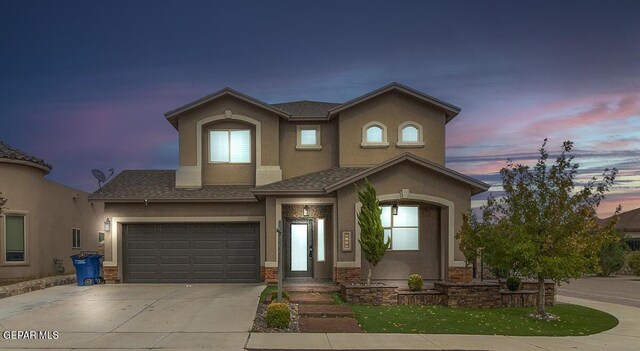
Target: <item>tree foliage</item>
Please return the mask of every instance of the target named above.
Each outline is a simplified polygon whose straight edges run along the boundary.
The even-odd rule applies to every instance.
[[[384,241],[384,232],[381,220],[381,215],[382,211],[379,203],[375,189],[368,179],[365,179],[366,190],[361,191],[356,187],[357,194],[362,207],[357,217],[358,222],[361,232],[359,240],[363,256],[369,263],[369,270],[367,278],[367,285],[369,285],[371,276],[372,269],[381,261],[390,245],[390,240]]]
[[[544,308],[544,279],[560,282],[598,270],[600,248],[607,243],[615,240],[612,229],[615,224],[617,215],[605,226],[600,226],[597,221],[596,210],[605,194],[614,183],[616,170],[605,169],[600,180],[593,176],[581,188],[577,187],[576,177],[579,167],[571,153],[574,144],[570,141],[563,142],[561,153],[550,166],[546,138],[539,152],[539,158],[534,166],[515,164],[510,160],[500,171],[504,195],[497,198],[490,194],[486,204],[481,208],[482,216],[481,221],[467,215],[466,222],[458,234],[464,254],[480,247],[484,248],[484,261],[491,266],[510,270],[526,277],[536,278],[539,284],[538,311],[539,316],[546,316]]]
[[[4,211],[5,205],[6,205],[7,199],[3,197],[1,191],[0,193],[0,214],[1,216]]]

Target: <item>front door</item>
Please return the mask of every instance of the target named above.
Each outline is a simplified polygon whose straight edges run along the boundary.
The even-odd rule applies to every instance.
[[[313,220],[287,220],[285,223],[285,253],[286,257],[285,261],[286,265],[286,277],[313,277]]]

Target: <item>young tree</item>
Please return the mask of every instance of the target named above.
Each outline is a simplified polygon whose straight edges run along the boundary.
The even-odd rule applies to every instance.
[[[484,261],[494,267],[510,269],[528,277],[535,277],[538,282],[537,314],[539,318],[550,318],[545,309],[544,279],[551,279],[557,283],[582,276],[587,273],[597,271],[600,247],[614,240],[612,228],[617,216],[604,227],[597,223],[596,209],[614,182],[617,171],[605,169],[599,182],[594,176],[580,189],[576,189],[576,176],[579,167],[571,153],[574,144],[570,141],[563,142],[562,151],[553,164],[549,166],[545,140],[539,151],[540,157],[534,167],[509,162],[500,172],[503,181],[504,195],[498,198],[490,196],[482,210],[482,221],[478,221],[471,230],[474,242],[480,242],[484,248]],[[462,237],[470,235],[461,231]]]
[[[369,262],[369,269],[367,277],[367,285],[370,285],[372,270],[381,260],[390,246],[390,240],[384,241],[384,233],[381,220],[381,215],[382,211],[377,197],[375,189],[368,179],[365,179],[366,189],[361,192],[356,185],[356,190],[362,207],[357,217],[359,226],[361,231],[359,242],[365,259]]]

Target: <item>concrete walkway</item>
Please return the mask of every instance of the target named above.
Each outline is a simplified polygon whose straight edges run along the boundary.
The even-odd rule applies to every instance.
[[[252,333],[247,344],[247,350],[394,350],[457,350],[520,351],[573,351],[577,350],[596,351],[606,350],[627,351],[640,351],[640,308],[560,296],[559,301],[587,306],[607,312],[617,317],[620,321],[619,325],[608,331],[594,335],[578,337],[530,337],[421,334],[307,334],[278,334]]]

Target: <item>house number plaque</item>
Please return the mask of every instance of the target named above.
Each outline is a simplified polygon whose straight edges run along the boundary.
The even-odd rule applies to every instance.
[[[348,252],[352,251],[352,242],[351,231],[342,231],[342,251],[344,252]]]

